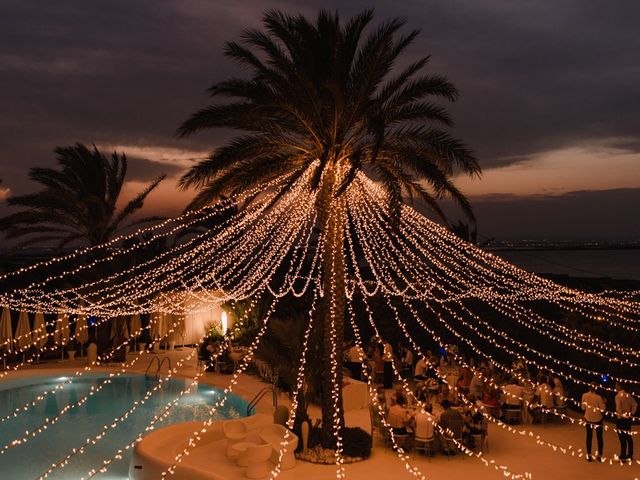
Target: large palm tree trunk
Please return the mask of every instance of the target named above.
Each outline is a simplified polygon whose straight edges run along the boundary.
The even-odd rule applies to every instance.
[[[344,317],[346,300],[345,287],[344,231],[344,218],[345,210],[343,197],[334,198],[333,189],[335,182],[335,169],[327,171],[318,198],[318,206],[319,219],[324,234],[322,259],[323,273],[323,288],[324,294],[319,312],[322,317],[323,346],[322,353],[323,360],[322,393],[322,442],[325,447],[334,447],[336,436],[344,425],[342,394],[342,367],[344,344]]]

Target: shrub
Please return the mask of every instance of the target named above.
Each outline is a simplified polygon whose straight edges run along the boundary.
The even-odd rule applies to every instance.
[[[353,457],[368,458],[370,455],[372,447],[372,436],[364,430],[358,427],[346,427],[342,430],[343,448],[343,452],[345,456]]]

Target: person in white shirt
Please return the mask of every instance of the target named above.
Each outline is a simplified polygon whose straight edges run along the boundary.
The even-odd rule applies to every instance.
[[[598,445],[596,460],[601,461],[601,456],[603,452],[603,413],[606,409],[606,405],[604,400],[596,391],[596,384],[590,384],[589,391],[582,395],[581,406],[584,411],[584,418],[586,422],[586,433],[587,461],[591,462],[592,458],[591,454],[592,448],[592,442],[593,430],[596,430],[597,441]]]
[[[509,383],[503,388],[504,396],[504,403],[506,408],[520,408],[522,403],[523,388],[517,382],[513,377]]]
[[[387,422],[392,429],[394,434],[402,435],[408,433],[406,428],[410,421],[410,417],[409,413],[405,407],[405,400],[403,396],[396,398],[396,404],[390,408],[387,414]]]
[[[474,396],[476,400],[482,400],[483,391],[484,387],[484,383],[483,375],[486,373],[482,370],[475,372],[472,378],[469,386],[469,390]]]
[[[536,393],[539,399],[539,403],[544,407],[548,409],[553,408],[554,404],[553,399],[552,390],[550,386],[547,382],[546,376],[540,382],[536,388]]]
[[[359,345],[355,344],[347,350],[347,360],[346,367],[350,370],[352,378],[360,381],[361,377],[363,359],[366,359],[363,349]]]
[[[414,378],[419,379],[417,380],[423,379],[427,368],[427,364],[423,356],[418,361],[415,366],[414,374]]]
[[[418,412],[415,416],[415,427],[414,429],[415,439],[419,441],[424,441],[433,438],[434,434],[434,426],[437,422],[437,418],[432,413],[432,404],[426,404],[423,409]]]
[[[615,402],[617,419],[616,424],[620,445],[620,451],[619,460],[624,461],[633,461],[633,438],[631,434],[632,424],[632,417],[638,408],[638,404],[631,394],[625,391],[624,386],[618,381],[616,388],[617,393],[615,397]]]

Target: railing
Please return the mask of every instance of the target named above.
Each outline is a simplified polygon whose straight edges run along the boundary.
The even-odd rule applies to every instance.
[[[156,377],[160,367],[160,360],[158,356],[156,355],[154,355],[151,359],[145,371],[145,376],[148,376],[149,370],[155,361],[157,363],[158,367],[156,370]]]
[[[278,389],[274,386],[265,387],[257,393],[249,403],[247,407],[247,416],[251,415],[251,412],[256,406],[263,397],[269,393],[273,394],[272,395],[272,402],[275,409],[278,405]]]
[[[154,377],[158,380],[160,373],[161,369],[165,362],[167,362],[169,371],[173,370],[172,369],[172,365],[171,360],[168,356],[164,356],[161,361],[160,356],[154,355],[149,363],[145,372],[145,376],[150,376],[149,371],[152,365],[156,362],[157,363],[157,367],[155,371]]]

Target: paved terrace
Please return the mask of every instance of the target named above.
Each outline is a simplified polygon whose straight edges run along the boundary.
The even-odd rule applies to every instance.
[[[534,479],[547,480],[597,479],[606,480],[640,480],[640,465],[624,466],[606,463],[589,463],[584,459],[557,452],[548,447],[538,445],[534,437],[526,435],[515,435],[491,423],[489,431],[489,449],[484,455],[486,459],[508,467],[509,471],[523,474],[528,471]],[[478,459],[461,455],[450,457],[439,455],[427,457],[409,452],[410,462],[421,470],[427,479],[441,480],[496,480],[505,478],[503,471],[486,466]],[[345,466],[347,478],[362,480],[388,479],[399,480],[417,478],[406,470],[404,464],[390,448],[385,448],[382,438],[375,436],[372,456],[366,461]],[[517,428],[530,431],[549,442],[565,446],[572,445],[576,448],[584,448],[584,431],[582,427],[568,423],[551,422],[543,425],[529,425]],[[298,461],[296,468],[281,473],[279,478],[283,480],[315,480],[335,478],[335,466],[317,465]],[[58,362],[53,361],[25,368],[11,374],[6,378],[17,378],[22,376],[48,372],[68,374],[85,366],[84,359]],[[266,385],[256,377],[242,374],[233,392],[249,400]],[[232,376],[206,372],[200,382],[223,388],[228,385]],[[362,426],[369,425],[369,412],[365,409],[348,413],[347,424]],[[617,435],[610,430],[605,432],[605,455],[609,457],[618,452],[619,445]],[[179,377],[192,378],[196,372],[196,355],[180,369]],[[144,373],[153,354],[145,353],[130,372]],[[192,351],[187,347],[173,351],[161,352],[171,357],[173,365]],[[258,405],[258,411],[272,413],[271,399],[268,394]],[[93,371],[113,371],[117,366],[103,366]],[[640,450],[640,438],[635,436],[636,459]],[[313,406],[310,412],[312,417],[319,416],[319,409]],[[280,395],[280,403],[289,404],[285,395]],[[133,359],[133,354],[129,354],[128,360]]]

